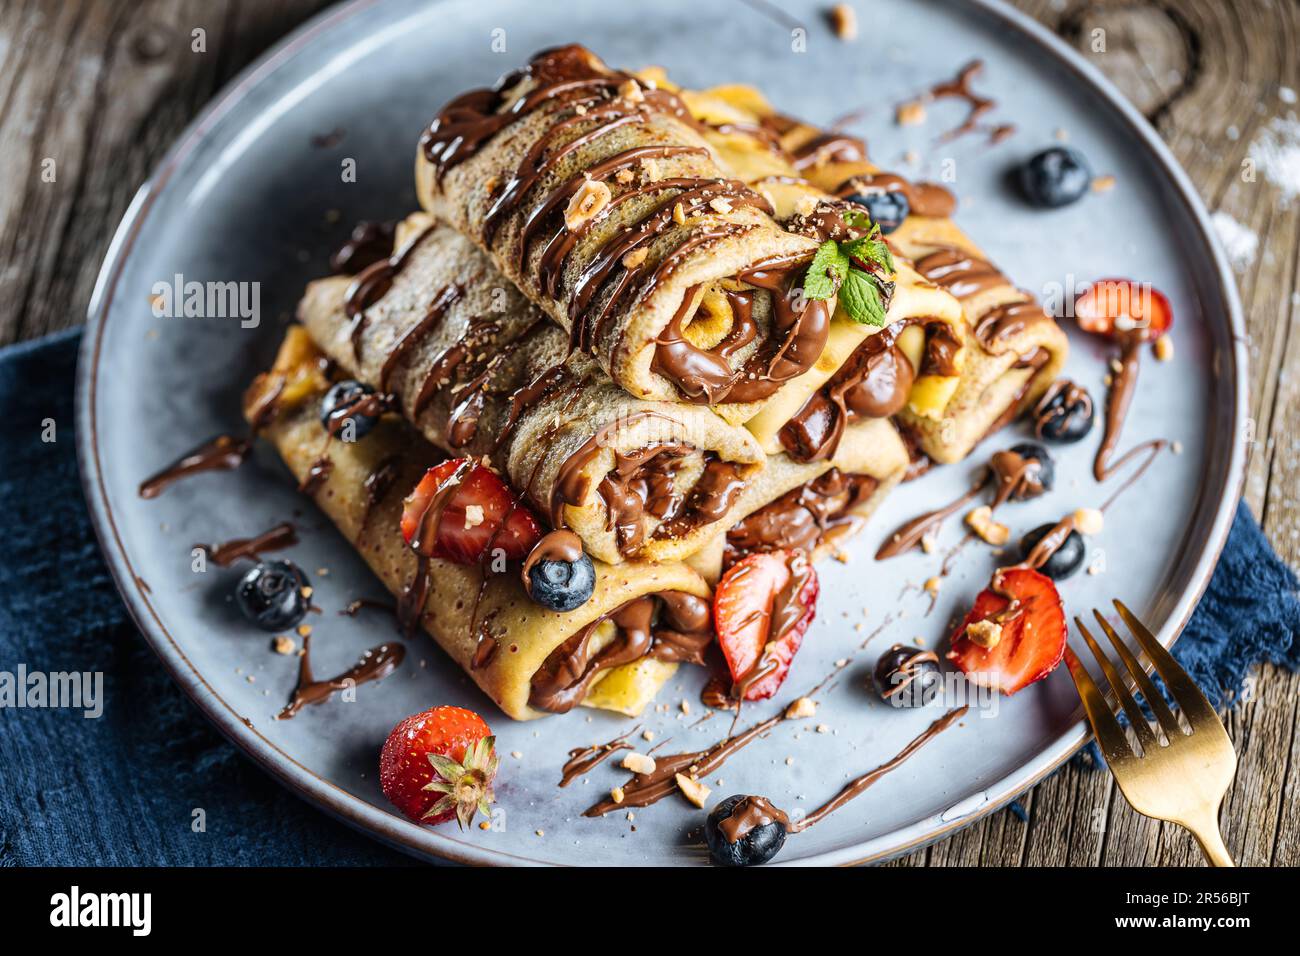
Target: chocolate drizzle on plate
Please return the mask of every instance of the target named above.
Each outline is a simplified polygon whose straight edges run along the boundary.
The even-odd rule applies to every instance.
[[[987,131],[991,143],[997,144],[1015,133],[1014,124],[982,125],[979,120],[998,105],[994,99],[976,93],[971,86],[973,80],[982,71],[983,64],[982,60],[975,60],[964,66],[952,80],[941,82],[932,87],[927,96],[932,100],[955,98],[964,101],[968,107],[967,115],[960,125],[950,130],[940,138],[940,142],[948,142],[968,133],[980,130]]]
[[[299,542],[294,525],[288,522],[283,522],[258,535],[250,538],[237,538],[218,544],[196,544],[195,547],[203,549],[212,563],[226,568],[241,559],[257,559],[262,552],[292,547]]]
[[[562,768],[562,776],[558,786],[566,787],[575,779],[589,772],[618,751],[634,749],[626,739],[639,728],[635,727],[608,742],[569,750],[569,758]]]
[[[922,734],[915,738],[894,757],[870,771],[852,780],[834,797],[788,828],[791,832],[800,832],[815,825],[863,793],[882,777],[900,766],[927,743],[945,730],[967,713],[969,706],[962,706],[949,711],[930,725]]]
[[[1138,379],[1140,349],[1148,340],[1148,331],[1143,328],[1120,333],[1121,339],[1120,371],[1114,373],[1108,393],[1104,437],[1095,457],[1093,472],[1097,481],[1105,481],[1126,463],[1141,454],[1149,452],[1153,459],[1168,443],[1163,439],[1153,439],[1137,445],[1112,462],[1111,460],[1119,441]]]
[[[138,493],[141,498],[150,499],[156,497],[173,483],[188,476],[210,471],[232,470],[242,465],[252,452],[252,442],[249,438],[226,435],[219,435],[202,443],[139,484]]]
[[[676,774],[681,773],[697,777],[703,777],[717,770],[733,755],[761,736],[775,728],[784,718],[780,713],[719,742],[704,750],[655,757],[655,770],[648,774],[637,774],[623,786],[623,801],[615,802],[612,797],[606,797],[584,811],[585,817],[598,817],[618,809],[639,808],[651,805],[677,791]]]
[[[315,679],[310,660],[311,635],[306,635],[299,659],[299,672],[298,683],[287,705],[277,716],[279,720],[293,718],[305,705],[322,703],[336,692],[368,682],[383,679],[399,666],[405,655],[405,646],[399,643],[386,643],[367,650],[356,664],[334,677],[322,680]]]

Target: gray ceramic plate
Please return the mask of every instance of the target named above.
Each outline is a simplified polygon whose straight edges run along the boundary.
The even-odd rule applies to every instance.
[[[334,610],[379,588],[350,547],[292,487],[268,448],[239,472],[197,477],[148,502],[135,496],[141,477],[203,437],[237,427],[239,391],[270,357],[303,283],[326,270],[326,257],[356,219],[395,217],[413,208],[411,172],[415,140],[437,106],[461,89],[488,82],[538,48],[578,39],[620,65],[662,64],[687,85],[756,82],[784,110],[822,122],[872,101],[863,127],[880,163],[896,166],[909,148],[925,157],[917,173],[937,177],[951,157],[963,206],[957,221],[1028,289],[1114,274],[1150,281],[1170,295],[1176,314],[1177,361],[1145,366],[1127,438],[1176,438],[1183,454],[1165,456],[1115,510],[1094,547],[1104,549],[1105,574],[1072,578],[1062,593],[1075,614],[1119,594],[1171,642],[1206,584],[1229,527],[1243,474],[1246,379],[1243,326],[1232,282],[1192,188],[1156,137],[1092,68],[1027,19],[992,3],[877,0],[862,5],[860,40],[837,42],[810,3],[786,15],[753,4],[663,0],[648,5],[570,0],[559,17],[550,5],[474,0],[350,3],[311,22],[248,70],[191,127],[136,198],[111,248],[92,302],[79,375],[79,442],[87,496],[110,564],[140,628],[196,703],[228,736],[297,793],[381,839],[426,857],[490,863],[675,864],[705,858],[688,834],[701,813],[675,797],[627,819],[584,820],[580,811],[623,776],[607,766],[563,791],[555,786],[568,748],[614,737],[629,722],[601,712],[515,725],[497,713],[430,641],[420,639],[398,674],[287,721],[272,720],[295,683],[295,659],[277,656],[233,614],[227,596],[235,572],[190,570],[193,543],[253,533],[296,514],[304,539],[289,555],[312,574],[325,615],[316,622],[317,672],[336,674],[391,631],[383,617],[340,618]],[[880,565],[869,557],[890,526],[959,492],[974,463],[939,470],[896,493],[844,563],[826,563],[819,616],[780,698],[785,701],[851,659],[821,698],[822,735],[789,721],[729,762],[714,793],[763,792],[785,807],[810,809],[915,736],[934,714],[892,711],[861,689],[875,657],[894,640],[941,644],[949,622],[982,586],[996,560],[987,548],[968,547],[932,613],[913,587],[934,572],[935,558],[918,554]],[[1076,697],[1064,668],[1002,705],[996,718],[969,717],[852,805],[787,844],[781,863],[838,863],[878,859],[930,840],[996,808],[1058,766],[1085,739]],[[385,734],[399,718],[438,702],[481,709],[497,731],[505,761],[498,796],[505,815],[491,832],[419,827],[391,813],[376,784],[377,754]],[[1009,164],[1052,141],[1059,128],[1119,185],[1064,211],[1034,214],[1009,196],[1000,181]],[[937,104],[926,127],[896,128],[891,109],[977,56],[988,63],[980,84],[1020,132],[996,147],[975,136],[936,146],[937,134],[961,121],[960,104]],[[178,274],[189,280],[260,282],[262,324],[246,330],[234,319],[154,318],[151,287]],[[1060,453],[1058,490],[1047,499],[1006,509],[1016,534],[1104,496],[1088,474],[1095,436]],[[676,703],[697,700],[703,675],[685,668],[660,698],[673,706],[642,721],[674,750],[706,746],[723,734],[724,717],[691,728]],[[1106,356],[1077,335],[1069,372],[1100,396]],[[792,52],[791,27],[807,24],[807,52]],[[356,162],[356,183],[342,182],[341,164]]]

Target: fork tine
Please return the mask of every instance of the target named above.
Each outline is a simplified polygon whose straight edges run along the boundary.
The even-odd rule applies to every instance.
[[[1100,666],[1125,711],[1142,747],[1145,754],[1159,747],[1159,740],[1151,729],[1146,717],[1113,664],[1099,646],[1080,618],[1076,615],[1075,622],[1077,627]]]
[[[1133,676],[1156,719],[1166,734],[1172,739],[1174,734],[1183,734],[1182,728],[1168,706],[1163,695],[1159,692],[1141,664],[1107,620],[1102,616],[1098,610],[1094,609],[1094,615],[1122,660],[1128,672]]]
[[[1190,722],[1209,720],[1216,725],[1221,726],[1218,716],[1196,684],[1171,655],[1125,605],[1116,598],[1113,603],[1156,668],[1170,692]]]
[[[1064,652],[1066,662],[1084,706],[1087,717],[1096,737],[1105,759],[1110,766],[1135,758],[1127,737],[1109,708],[1103,696],[1088,672],[1082,665],[1068,644]]]

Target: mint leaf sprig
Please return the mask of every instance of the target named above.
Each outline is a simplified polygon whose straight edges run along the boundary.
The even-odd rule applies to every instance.
[[[893,292],[893,282],[882,274],[892,275],[896,270],[893,257],[876,224],[863,214],[854,211],[844,214],[850,227],[867,228],[866,232],[857,238],[844,241],[826,240],[818,249],[810,265],[804,281],[804,298],[812,300],[826,300],[839,293],[841,305],[852,320],[858,323],[878,327],[885,325],[888,302]]]

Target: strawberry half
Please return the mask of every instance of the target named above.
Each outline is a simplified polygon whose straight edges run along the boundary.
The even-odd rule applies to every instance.
[[[1029,568],[1016,567],[996,571],[990,586],[978,595],[971,610],[953,636],[947,657],[977,685],[998,690],[1009,696],[1026,686],[1047,676],[1061,662],[1066,644],[1067,628],[1061,600],[1052,579]],[[991,630],[994,625],[1000,625],[1000,633],[991,647],[980,646],[973,634],[981,641],[989,644],[989,636],[978,632]],[[968,633],[970,626],[987,621],[989,625]],[[1017,606],[1004,614],[1014,599]]]
[[[1095,281],[1075,302],[1075,316],[1080,328],[1090,333],[1113,337],[1118,333],[1139,330],[1143,340],[1152,340],[1163,334],[1172,326],[1173,314],[1168,298],[1148,283],[1140,283],[1133,280],[1111,278]]]
[[[447,460],[429,469],[404,502],[401,529],[405,541],[426,557],[442,558],[461,564],[479,563],[490,549],[500,548],[508,559],[523,559],[541,537],[541,529],[532,512],[518,501],[511,489],[491,470],[470,458]],[[427,521],[436,525],[425,529],[426,539],[416,541],[420,526]]]
[[[753,701],[772,697],[782,684],[805,634],[815,615],[815,606],[819,588],[816,574],[802,551],[777,551],[750,555],[730,568],[717,585],[714,602],[714,613],[716,633],[735,688],[741,689],[740,699]]]
[[[485,722],[474,712],[454,706],[440,706],[405,718],[393,728],[383,746],[380,759],[380,780],[382,791],[398,810],[411,819],[433,825],[456,817],[462,828],[471,822],[476,811],[490,816],[489,804],[494,800],[492,785],[499,763],[494,747],[495,740]]]

